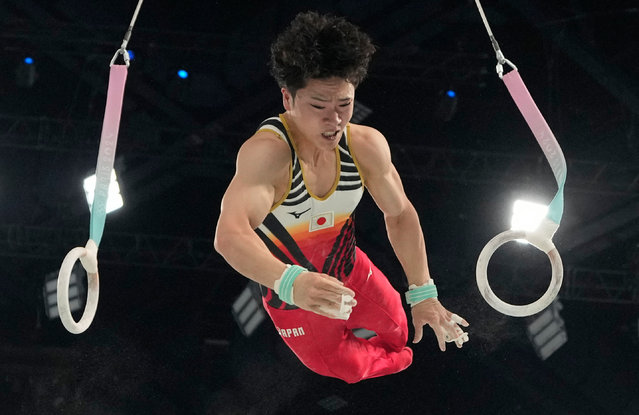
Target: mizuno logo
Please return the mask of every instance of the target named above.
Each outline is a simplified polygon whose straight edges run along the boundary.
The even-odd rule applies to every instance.
[[[295,219],[299,219],[301,216],[302,215],[307,212],[310,211],[311,208],[309,208],[306,210],[298,213],[293,211],[294,212],[287,212],[295,217]]]

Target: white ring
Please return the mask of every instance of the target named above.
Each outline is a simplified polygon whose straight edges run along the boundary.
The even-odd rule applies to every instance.
[[[72,269],[76,261],[88,255],[96,255],[87,248],[77,247],[70,250],[63,260],[59,273],[57,284],[57,302],[60,318],[65,328],[70,332],[74,334],[79,334],[85,331],[90,325],[96,313],[99,294],[99,280],[98,273],[87,273],[88,286],[87,287],[87,299],[85,309],[79,322],[75,322],[71,313],[69,301],[69,282]],[[94,257],[90,259],[97,261]]]
[[[492,308],[506,315],[517,317],[526,317],[537,313],[549,306],[556,297],[561,287],[563,278],[563,267],[561,258],[557,250],[549,239],[547,242],[553,247],[547,252],[552,268],[552,277],[548,288],[544,294],[536,301],[527,305],[513,305],[505,302],[498,298],[492,290],[488,282],[487,273],[488,264],[494,252],[502,245],[508,242],[520,239],[526,240],[526,233],[523,231],[508,230],[499,234],[489,241],[481,252],[477,263],[476,272],[477,285],[482,296]]]

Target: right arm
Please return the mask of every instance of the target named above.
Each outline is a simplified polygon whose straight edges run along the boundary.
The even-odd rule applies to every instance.
[[[274,201],[276,183],[288,174],[290,155],[287,155],[287,144],[273,136],[258,133],[243,144],[237,156],[236,171],[222,199],[221,210],[217,225],[214,242],[215,248],[233,268],[241,274],[272,289],[274,281],[278,279],[287,266],[273,256],[253,230],[261,223],[269,212]]]
[[[258,133],[244,143],[238,154],[235,174],[222,199],[221,210],[217,225],[214,243],[215,248],[234,269],[246,277],[272,289],[275,281],[279,279],[287,265],[275,258],[254,231],[269,213],[277,197],[278,184],[286,183],[289,177],[290,151],[286,143],[268,133]],[[343,293],[354,297],[354,292],[346,287],[336,279],[325,274],[310,272],[304,272],[298,276],[294,283],[294,292],[295,302],[298,307],[330,317],[318,308],[339,309]]]

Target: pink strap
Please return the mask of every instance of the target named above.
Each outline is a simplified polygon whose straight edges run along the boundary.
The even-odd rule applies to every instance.
[[[99,246],[103,232],[106,216],[106,208],[111,177],[111,173],[113,168],[118,136],[127,71],[126,65],[111,65],[110,72],[106,105],[99,151],[96,167],[96,183],[94,200],[92,205],[90,223],[90,238]]]
[[[550,202],[548,217],[553,221],[559,225],[563,212],[563,189],[566,178],[567,168],[563,153],[554,135],[530,94],[517,70],[513,70],[503,76],[503,80],[518,108],[523,116],[550,164],[558,186],[558,191],[551,203]]]

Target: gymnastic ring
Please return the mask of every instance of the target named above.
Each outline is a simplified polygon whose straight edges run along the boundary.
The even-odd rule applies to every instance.
[[[549,239],[542,242],[546,249],[541,249],[535,244],[530,243],[540,250],[545,251],[550,260],[552,271],[552,276],[550,284],[545,293],[536,301],[527,305],[513,305],[503,301],[495,295],[488,282],[487,273],[488,264],[494,252],[502,245],[508,242],[520,239],[528,240],[526,232],[522,231],[507,230],[499,234],[489,241],[481,252],[477,263],[476,272],[477,285],[482,296],[492,308],[506,315],[517,317],[526,317],[537,313],[549,306],[556,297],[561,287],[563,278],[563,266],[561,258],[557,250]]]
[[[97,267],[97,247],[93,241],[89,240],[86,247],[77,247],[68,252],[63,261],[59,273],[57,283],[57,304],[60,318],[65,328],[70,332],[74,334],[79,334],[87,330],[96,314],[99,295],[99,277]],[[73,267],[79,259],[87,273],[87,299],[85,309],[80,321],[76,322],[71,313],[69,299],[69,282]]]

